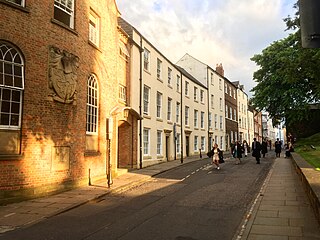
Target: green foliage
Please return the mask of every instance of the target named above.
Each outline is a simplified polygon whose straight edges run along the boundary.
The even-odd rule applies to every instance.
[[[297,143],[295,145],[295,151],[300,155],[308,162],[318,170],[320,170],[320,133],[318,133],[306,138],[302,139],[298,139]]]
[[[305,49],[301,47],[300,29],[283,39],[273,42],[270,46],[263,50],[261,54],[254,55],[251,60],[255,62],[259,68],[253,75],[253,79],[258,83],[251,91],[253,92],[252,105],[259,110],[266,110],[274,120],[274,124],[280,120],[286,118],[286,123],[290,125],[290,122],[299,121],[306,117],[308,113],[308,104],[311,103],[319,102],[320,96],[320,49]],[[288,29],[298,29],[299,25],[298,16],[298,12],[293,20],[289,17],[285,19]]]

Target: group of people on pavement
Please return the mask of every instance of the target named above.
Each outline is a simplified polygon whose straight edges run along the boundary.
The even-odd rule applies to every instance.
[[[261,144],[255,137],[251,145],[251,149],[250,148],[248,143],[245,139],[241,144],[241,142],[237,140],[236,142],[233,141],[231,145],[231,152],[232,156],[236,159],[236,165],[241,164],[241,160],[243,156],[247,157],[249,152],[251,150],[253,158],[254,156],[257,164],[260,164],[261,153],[264,159],[265,155],[268,151],[268,147],[270,143],[270,142],[265,139],[264,139]],[[220,168],[220,164],[223,160],[223,151],[217,146],[219,145],[215,143],[213,149],[207,153],[208,157],[212,158],[212,164],[214,164],[219,171]],[[276,147],[276,151],[277,153],[277,149]]]
[[[260,164],[261,154],[264,159],[268,150],[268,145],[271,151],[271,140],[267,141],[267,139],[263,139],[261,143],[254,137],[251,147],[252,156],[256,158],[256,164]],[[231,145],[231,152],[232,156],[236,159],[236,165],[240,164],[243,154],[246,158],[248,156],[248,152],[250,152],[250,146],[245,139],[242,143],[238,141],[234,142],[234,140]],[[215,143],[213,149],[207,153],[208,157],[212,157],[212,164],[216,165],[216,169],[220,170],[220,163],[224,162],[223,157],[223,151],[219,149],[218,144]],[[285,157],[290,157],[290,153],[294,151],[293,146],[294,139],[290,133],[289,133],[288,137],[288,141],[286,145],[286,153]],[[278,137],[274,144],[275,149],[276,157],[280,157],[282,148],[282,143]]]

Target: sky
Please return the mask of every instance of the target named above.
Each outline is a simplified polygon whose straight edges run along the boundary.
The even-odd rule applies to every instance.
[[[117,5],[122,17],[134,27],[164,55],[172,62],[176,63],[187,53],[214,69],[217,64],[223,63],[225,77],[231,81],[239,81],[244,85],[246,93],[251,97],[253,93],[249,91],[257,84],[253,79],[253,73],[258,69],[254,62],[250,60],[255,54],[259,54],[275,41],[285,38],[291,32],[285,31],[286,27],[284,20],[289,14],[292,18],[296,10],[292,8],[296,0],[133,0],[117,0]]]

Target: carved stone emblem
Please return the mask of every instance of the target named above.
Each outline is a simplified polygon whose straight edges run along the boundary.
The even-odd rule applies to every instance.
[[[76,98],[77,76],[77,69],[79,66],[79,58],[76,56],[66,51],[60,49],[56,47],[51,46],[49,49],[49,87],[51,91],[51,95],[54,100],[64,103],[72,103]]]

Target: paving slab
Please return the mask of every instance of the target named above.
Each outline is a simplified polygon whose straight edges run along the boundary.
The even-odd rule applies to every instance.
[[[289,158],[277,158],[262,188],[253,205],[247,221],[246,220],[242,228],[243,230],[235,239],[242,239],[257,240],[261,239],[266,240],[270,239],[275,240],[320,240],[320,228],[310,203],[299,176],[294,169],[294,166]]]

